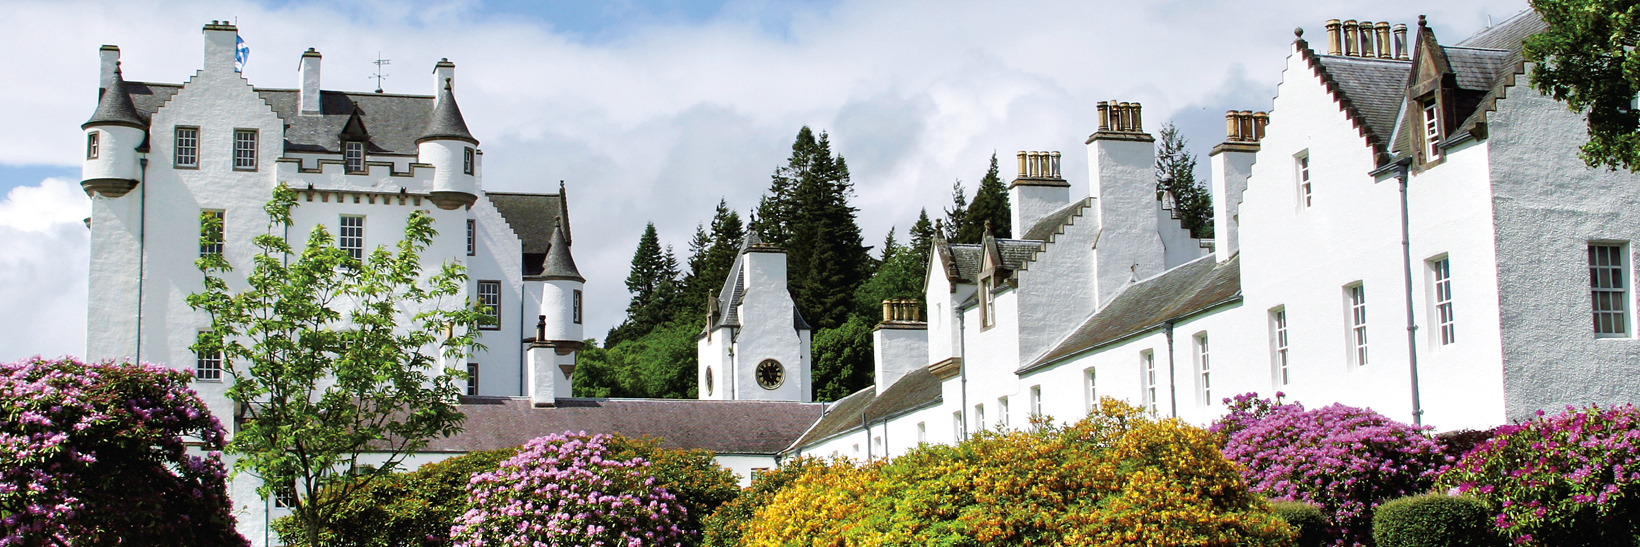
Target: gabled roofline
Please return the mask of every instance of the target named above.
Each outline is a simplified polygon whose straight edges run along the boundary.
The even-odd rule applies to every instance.
[[[1330,96],[1338,103],[1348,119],[1373,151],[1375,163],[1382,164],[1389,161],[1388,142],[1384,137],[1378,135],[1367,122],[1366,118],[1342,90],[1335,79],[1320,61],[1319,57],[1302,37],[1300,29],[1294,42],[1297,52],[1311,69],[1313,74],[1321,79]],[[1409,61],[1349,58],[1355,60],[1401,63]]]

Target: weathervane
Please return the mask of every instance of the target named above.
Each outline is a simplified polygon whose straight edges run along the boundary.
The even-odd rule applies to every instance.
[[[377,80],[377,86],[376,93],[383,93],[382,81],[390,75],[383,73],[383,67],[390,64],[391,60],[381,58],[381,54],[378,50],[378,59],[372,62],[377,68],[375,74],[369,77]]]

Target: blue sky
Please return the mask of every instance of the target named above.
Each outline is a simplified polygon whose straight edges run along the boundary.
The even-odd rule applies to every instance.
[[[1029,2],[925,0],[570,2],[434,0],[345,2],[228,0],[0,0],[0,43],[9,84],[0,90],[0,211],[0,359],[82,351],[84,344],[86,200],[77,187],[81,124],[94,109],[99,45],[118,44],[128,80],[184,83],[200,66],[200,26],[214,19],[234,19],[253,53],[243,75],[256,87],[294,88],[299,54],[310,46],[323,52],[325,89],[369,91],[377,52],[393,61],[384,88],[394,93],[432,93],[431,66],[442,57],[456,62],[462,111],[484,148],[486,189],[549,192],[566,180],[575,227],[577,263],[588,278],[587,335],[598,337],[621,320],[628,296],[622,284],[635,242],[648,221],[680,252],[720,199],[744,214],[756,203],[801,126],[824,130],[851,167],[864,240],[875,245],[892,226],[902,234],[921,208],[936,214],[948,205],[952,181],[976,184],[993,152],[1006,159],[1019,150],[1061,150],[1074,193],[1087,193],[1085,137],[1094,131],[1096,101],[1142,101],[1147,130],[1174,121],[1201,157],[1223,137],[1223,111],[1269,109],[1298,26],[1319,42],[1327,18],[1411,23],[1424,13],[1443,43],[1448,44],[1526,8],[1525,0],[1386,0],[1372,3],[1298,0],[1245,3],[1190,1],[1036,0]]]

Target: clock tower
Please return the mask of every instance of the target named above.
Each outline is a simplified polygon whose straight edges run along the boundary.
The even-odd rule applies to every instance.
[[[719,293],[709,300],[705,327],[697,343],[699,355],[698,398],[726,400],[771,400],[808,402],[812,400],[811,351],[812,329],[797,310],[787,285],[786,253],[778,247],[762,243],[755,234],[747,237]]]

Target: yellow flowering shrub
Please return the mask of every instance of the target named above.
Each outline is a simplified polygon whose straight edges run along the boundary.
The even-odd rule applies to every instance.
[[[1229,545],[1288,546],[1293,534],[1259,497],[1249,494],[1235,467],[1220,456],[1209,433],[1174,420],[1154,421],[1137,408],[1108,398],[1087,419],[1065,427],[1036,422],[1030,431],[983,432],[956,446],[925,446],[898,458],[858,465],[839,459],[809,470],[755,514],[740,545],[758,547],[834,547],[1010,545]]]

